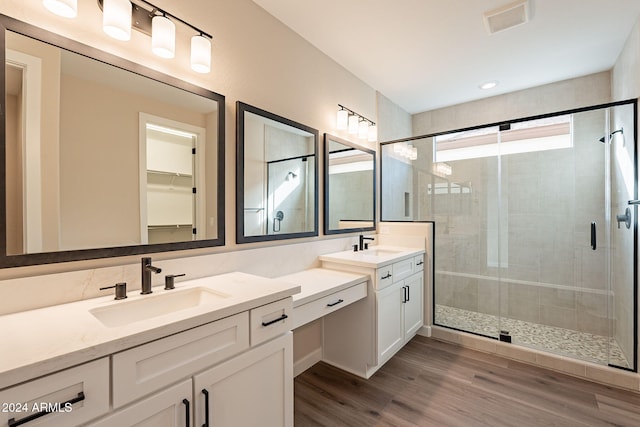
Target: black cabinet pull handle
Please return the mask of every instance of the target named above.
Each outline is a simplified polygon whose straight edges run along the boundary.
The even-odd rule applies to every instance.
[[[596,222],[591,222],[591,246],[593,250],[596,250]]]
[[[202,392],[205,397],[205,422],[202,427],[209,427],[209,394],[208,390],[204,389],[203,388]]]
[[[380,278],[383,279],[387,279],[392,277],[391,273],[386,273],[388,274]]]
[[[406,301],[410,301],[410,286],[406,286],[406,289],[407,297]]]
[[[262,326],[264,326],[265,327],[273,324],[284,320],[288,318],[288,315],[284,314],[278,318],[268,322],[262,322]]]
[[[182,402],[185,406],[185,413],[186,411],[185,420],[185,425],[186,427],[190,427],[190,404],[189,400],[185,398]]]
[[[345,301],[343,299],[339,299],[339,300],[333,303],[329,303],[328,302],[327,307],[332,307],[337,305]]]
[[[403,290],[402,303],[406,303],[407,299],[406,298],[407,293],[406,292],[406,286],[403,286],[402,289]]]
[[[425,264],[423,263],[425,262],[421,260],[421,261],[416,264],[418,266]]]
[[[51,413],[53,411],[45,410],[29,416],[16,421],[14,417],[8,420],[8,427],[16,427],[22,425]],[[84,392],[79,392],[77,397],[71,399],[58,405],[63,408],[68,405],[72,405],[79,402],[85,400]]]

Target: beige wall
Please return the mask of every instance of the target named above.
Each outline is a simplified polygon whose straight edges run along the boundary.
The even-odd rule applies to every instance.
[[[484,99],[425,112],[413,115],[413,134],[417,136],[458,129],[526,117],[606,103],[611,100],[611,77],[609,71],[545,85]]]

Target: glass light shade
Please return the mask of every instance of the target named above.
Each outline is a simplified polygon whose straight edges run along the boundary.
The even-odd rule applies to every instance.
[[[155,15],[152,20],[152,51],[154,54],[163,58],[173,58],[175,55],[175,36],[176,32],[174,23],[166,17],[161,15]]]
[[[191,68],[198,73],[209,73],[211,69],[211,41],[206,37],[200,35],[192,36],[191,43]]]
[[[43,4],[46,9],[55,14],[62,17],[69,18],[75,18],[77,15],[77,0],[43,0]]]
[[[358,137],[363,139],[368,137],[368,132],[369,124],[366,120],[362,120],[359,122],[358,129]]]
[[[377,125],[373,124],[375,125],[370,125],[368,131],[368,140],[369,142],[373,142],[377,141]]]
[[[348,117],[349,115],[347,110],[342,109],[337,111],[337,121],[336,128],[339,130],[346,130],[348,127]]]
[[[359,125],[359,120],[358,116],[354,115],[350,115],[348,121],[348,133],[351,134],[356,134],[358,133]]]
[[[132,3],[128,0],[104,0],[103,5],[103,31],[116,40],[126,41],[131,39]]]

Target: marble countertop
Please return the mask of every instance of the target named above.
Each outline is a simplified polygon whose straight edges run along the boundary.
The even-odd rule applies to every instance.
[[[0,316],[3,349],[0,353],[0,389],[43,375],[67,368],[188,329],[288,297],[300,292],[300,286],[284,280],[266,278],[238,272],[178,282],[175,290],[165,291],[162,286],[153,288],[154,294],[140,295],[138,291],[130,291],[127,300],[115,301],[113,295]],[[154,297],[181,290],[201,287],[227,296],[209,303],[129,323],[123,326],[108,327],[91,314],[91,309],[146,299],[151,302]]]
[[[372,246],[368,249],[361,251],[346,251],[322,255],[318,258],[322,261],[353,265],[371,268],[378,268],[414,256],[425,253],[424,249],[393,246],[388,246]]]
[[[293,296],[293,306],[297,307],[342,290],[359,283],[369,280],[369,275],[365,275],[321,268],[315,268],[303,271],[284,276],[278,277],[279,280],[287,281],[301,286],[301,292]]]

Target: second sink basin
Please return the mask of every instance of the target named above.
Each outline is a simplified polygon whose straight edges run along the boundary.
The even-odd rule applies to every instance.
[[[199,287],[181,290],[169,291],[163,293],[139,297],[128,301],[119,301],[103,307],[97,307],[88,311],[103,324],[108,327],[124,326],[128,324],[191,308],[210,304],[230,296],[225,294],[216,292],[205,288]]]

